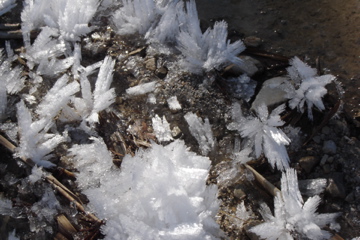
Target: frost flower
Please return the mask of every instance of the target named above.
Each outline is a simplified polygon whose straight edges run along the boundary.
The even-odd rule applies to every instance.
[[[141,34],[145,34],[150,28],[159,14],[158,13],[154,0],[124,0],[123,3],[123,7],[116,11],[113,17],[113,21],[117,29],[117,33],[121,35],[132,34],[137,33]]]
[[[269,115],[267,107],[263,104],[256,109],[258,117],[245,119],[243,118],[241,121],[239,130],[242,137],[246,137],[250,138],[254,145],[256,157],[259,157],[263,151],[265,155],[268,158],[269,162],[273,168],[276,166],[279,170],[283,170],[289,167],[289,158],[285,146],[289,144],[290,140],[282,130],[278,128],[284,124],[279,115],[284,109],[284,105],[281,105],[272,111],[273,112]]]
[[[214,69],[221,69],[226,63],[233,63],[238,65],[242,65],[242,61],[236,56],[246,48],[240,40],[232,43],[227,39],[227,23],[224,21],[216,22],[213,29],[209,28],[203,34],[201,31],[196,8],[195,1],[191,1],[186,4],[187,8],[187,14],[186,18],[188,22],[182,28],[177,38],[178,44],[178,48],[185,58],[182,65],[191,72],[199,74],[204,70],[208,72]]]
[[[294,58],[289,61],[292,66],[287,69],[289,75],[292,81],[294,81],[295,87],[291,86],[290,88],[289,95],[290,100],[289,105],[292,109],[297,108],[302,112],[304,111],[304,107],[305,103],[307,104],[308,114],[309,119],[313,119],[312,108],[315,105],[320,111],[325,109],[324,105],[322,101],[322,97],[328,92],[325,86],[335,80],[334,76],[329,74],[320,76],[317,76],[316,70],[312,68],[295,56]]]
[[[331,238],[331,234],[321,228],[329,224],[331,229],[339,230],[340,226],[333,220],[340,215],[339,213],[323,214],[315,213],[321,199],[318,195],[311,197],[304,203],[299,190],[296,172],[294,169],[287,169],[287,171],[283,173],[281,180],[281,187],[282,193],[277,195],[274,199],[274,217],[266,203],[261,205],[260,212],[265,221],[265,222],[250,229],[250,231],[255,233],[265,239],[283,239],[290,240],[295,238],[298,239],[311,239],[316,240],[327,239]]]

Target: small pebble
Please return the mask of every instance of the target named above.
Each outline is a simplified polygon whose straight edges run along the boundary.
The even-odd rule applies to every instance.
[[[331,168],[329,164],[325,164],[324,166],[323,164],[323,170],[325,174],[327,174],[331,172]]]
[[[326,163],[328,158],[329,158],[329,156],[325,154],[321,159],[320,164],[322,166]]]
[[[322,133],[328,135],[330,132],[330,128],[327,126],[326,126],[322,128]]]
[[[319,136],[315,136],[313,139],[315,143],[320,144],[321,140],[321,137]]]
[[[331,140],[327,140],[329,141],[325,141],[322,149],[325,152],[323,153],[330,154],[335,154],[337,150],[337,148],[335,142]]]

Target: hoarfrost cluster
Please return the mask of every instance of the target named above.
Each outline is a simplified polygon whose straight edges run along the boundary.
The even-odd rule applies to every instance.
[[[301,61],[298,57],[295,57],[289,61],[291,65],[287,70],[290,78],[293,81],[294,85],[289,85],[288,93],[289,101],[289,105],[292,109],[296,108],[303,113],[305,108],[305,104],[306,102],[308,113],[308,117],[313,120],[312,107],[315,106],[320,110],[324,110],[325,107],[322,101],[322,97],[328,92],[325,86],[335,80],[334,76],[330,74],[318,76],[316,72],[316,69],[312,68],[305,63]]]
[[[304,202],[299,190],[296,170],[292,169],[287,169],[283,174],[281,180],[281,194],[279,193],[274,199],[274,214],[273,216],[269,208],[264,202],[261,206],[261,214],[264,218],[265,222],[252,228],[251,231],[265,239],[286,239],[290,240],[298,237],[316,240],[321,239],[329,239],[332,234],[320,228],[328,225],[332,230],[339,230],[340,226],[334,220],[340,215],[339,213],[321,214],[316,213],[316,211],[321,199],[318,195],[308,198],[306,202]]]
[[[241,110],[241,106],[238,104],[234,104],[233,109],[233,115],[234,122],[229,125],[229,129],[239,131],[242,137],[248,138],[250,142],[249,144],[254,147],[255,155],[258,159],[262,152],[267,158],[273,168],[277,167],[280,171],[289,168],[289,159],[285,145],[289,145],[290,140],[279,127],[285,123],[280,119],[280,115],[284,110],[285,105],[281,105],[276,108],[269,114],[267,107],[265,104],[260,105],[256,110],[256,117],[248,116],[250,117],[244,117]]]
[[[100,140],[94,138],[92,144],[74,146],[70,151],[74,158],[74,163],[80,172],[78,180],[83,191],[88,197],[91,205],[99,217],[109,219],[103,229],[108,239],[126,239],[131,238],[146,239],[215,239],[220,233],[219,227],[215,222],[214,217],[218,209],[217,190],[216,186],[206,186],[205,183],[210,165],[210,161],[207,157],[203,157],[189,151],[183,141],[177,140],[165,146],[158,145],[153,143],[151,148],[146,150],[139,150],[134,156],[126,155],[122,163],[120,170],[113,167],[111,154],[104,143]]]

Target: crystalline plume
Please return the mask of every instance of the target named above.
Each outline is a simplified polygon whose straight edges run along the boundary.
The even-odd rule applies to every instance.
[[[173,96],[167,99],[167,101],[168,105],[170,109],[170,110],[174,110],[174,111],[182,109],[181,108],[181,106],[179,102],[178,101],[176,96]]]
[[[203,155],[207,155],[214,147],[215,146],[215,142],[212,131],[211,126],[207,117],[204,121],[199,117],[196,114],[189,112],[184,117],[188,124],[191,135],[196,139],[199,145],[201,151]]]
[[[30,31],[39,27],[47,26],[57,30],[63,39],[73,42],[80,40],[80,36],[83,36],[92,31],[88,24],[93,17],[99,5],[99,1],[95,0],[86,0],[88,1],[81,0],[77,1],[63,0],[26,0],[25,3],[24,9],[21,14],[22,22],[22,29],[24,37],[25,46],[30,46]]]
[[[64,75],[58,79],[54,85],[48,92],[38,106],[36,111],[40,118],[44,118],[51,119],[56,116],[63,106],[67,105],[70,99],[70,97],[80,90],[80,87],[78,83],[74,81],[68,84],[69,76]]]
[[[257,117],[255,118],[250,117],[241,121],[239,131],[242,137],[246,137],[250,138],[253,143],[255,150],[256,157],[259,157],[263,151],[272,167],[276,167],[281,170],[289,168],[289,158],[285,146],[289,144],[290,140],[281,129],[277,128],[285,123],[281,119],[279,114],[283,111],[285,106],[281,105],[275,109],[269,114],[266,106],[263,104],[257,108]]]
[[[288,89],[289,105],[292,109],[296,108],[303,113],[305,102],[308,110],[308,118],[313,119],[312,111],[312,107],[315,105],[319,110],[324,110],[325,107],[322,101],[322,97],[328,92],[325,86],[335,80],[334,76],[329,74],[327,75],[317,76],[316,69],[312,68],[295,56],[290,62],[291,66],[287,68],[288,73],[290,78],[294,81],[295,87]]]
[[[23,70],[21,66],[12,67],[12,63],[13,59],[12,57],[8,57],[7,59],[3,60],[4,56],[2,49],[0,52],[0,68],[1,82],[3,82],[4,86],[3,90],[6,90],[10,94],[14,94],[20,91],[24,86],[24,77],[22,77],[22,72]]]
[[[186,18],[187,23],[184,24],[185,26],[181,28],[180,32],[177,38],[178,44],[178,48],[184,57],[182,64],[188,71],[199,74],[204,70],[209,72],[213,69],[221,69],[225,64],[232,63],[241,65],[242,61],[236,56],[246,48],[240,40],[233,43],[227,40],[227,23],[224,21],[216,22],[213,29],[209,28],[203,33],[201,32],[195,2],[192,0],[186,4],[187,11]]]
[[[13,8],[16,6],[16,0],[0,0],[0,16],[8,12]]]
[[[17,105],[17,114],[19,130],[20,140],[20,144],[16,152],[16,156],[19,157],[33,160],[37,164],[41,166],[48,167],[52,167],[55,165],[47,160],[49,154],[57,145],[66,140],[64,137],[58,134],[47,134],[47,131],[52,124],[50,119],[44,119],[44,118],[34,122],[32,121],[32,117],[30,112],[25,105],[23,101],[20,101]]]
[[[26,47],[27,51],[26,52],[25,57],[29,62],[27,63],[31,69],[34,67],[34,64],[38,64],[45,59],[51,59],[59,57],[64,55],[66,48],[65,42],[55,38],[59,36],[59,32],[55,29],[47,27],[43,27],[41,32],[37,37],[33,44]]]
[[[110,171],[110,169],[113,165],[112,160],[112,154],[108,150],[103,140],[100,138],[91,137],[90,140],[94,141],[90,144],[76,145],[72,146],[69,150],[70,155],[73,156],[73,161],[75,165],[79,172],[77,177],[79,186],[80,188],[85,189],[97,187],[102,180],[102,178],[105,178],[104,174]]]
[[[30,183],[34,183],[42,179],[45,174],[43,170],[42,171],[42,167],[38,167],[35,165],[32,169],[32,171],[30,175],[28,176],[29,178]]]
[[[100,68],[97,80],[95,84],[95,88],[93,94],[93,107],[91,112],[86,121],[93,122],[98,122],[98,113],[103,110],[110,106],[115,100],[115,88],[110,88],[113,78],[113,72],[115,61],[108,55],[104,60]]]
[[[184,11],[184,1],[170,1],[165,7],[164,13],[162,14],[161,18],[154,28],[150,28],[146,33],[145,38],[152,42],[157,41],[161,43],[171,43],[176,42],[176,38],[179,33],[181,25],[185,22],[183,18],[185,14]]]
[[[80,37],[85,35],[91,31],[91,27],[88,25],[90,21],[93,17],[99,5],[99,1],[95,0],[81,0],[77,1],[63,0],[52,0],[50,4],[51,8],[49,9],[55,9],[55,11],[47,11],[44,15],[44,20],[47,25],[54,28],[58,28],[60,31],[61,37],[68,41],[74,42],[80,40]]]
[[[111,57],[107,56],[102,62],[96,63],[85,68],[80,67],[76,72],[79,70],[82,73],[79,75],[80,79],[81,92],[82,98],[78,97],[72,98],[72,102],[75,108],[68,107],[64,107],[62,114],[60,118],[61,121],[75,121],[80,120],[82,121],[81,126],[85,131],[89,132],[94,123],[98,122],[98,113],[103,110],[110,106],[115,100],[115,88],[110,88],[113,78],[113,69],[116,62]],[[93,73],[93,71],[100,67],[97,79],[95,83],[95,88],[93,92],[91,90],[91,86],[87,76]],[[90,128],[85,124],[90,123]]]
[[[130,96],[134,96],[141,95],[154,91],[157,85],[157,81],[155,81],[151,82],[142,84],[126,89],[126,93]]]
[[[164,115],[162,119],[157,115],[154,115],[156,116],[152,118],[152,122],[153,128],[157,138],[160,142],[165,141],[169,141],[173,140],[171,133],[171,131],[170,126],[165,117]]]
[[[115,12],[112,20],[115,25],[117,29],[117,33],[121,35],[130,34],[136,33],[145,34],[152,25],[158,16],[158,12],[154,0],[124,0],[123,5],[120,9]]]
[[[92,207],[100,218],[106,218],[107,222],[102,229],[107,239],[180,239],[216,239],[219,233],[219,227],[214,218],[219,206],[216,197],[217,190],[215,186],[205,186],[211,161],[206,157],[199,156],[188,150],[183,141],[178,140],[164,147],[153,143],[151,148],[145,150],[141,149],[134,156],[126,155],[123,160],[120,170],[111,168],[112,159],[105,158],[91,147],[84,149],[84,163],[80,160],[80,166],[76,165],[79,160],[74,161],[76,167],[82,172],[86,172],[90,174],[95,171],[94,177],[98,179],[97,184],[88,184],[84,192],[89,199]],[[79,155],[77,149],[72,149],[71,154]],[[92,179],[92,175],[88,175],[83,182]],[[77,181],[82,181],[79,176]]]
[[[302,240],[303,238],[316,240],[321,239],[329,239],[331,234],[321,228],[327,225],[334,230],[339,230],[340,226],[334,221],[339,215],[338,213],[324,214],[319,214],[315,212],[322,199],[317,195],[309,198],[304,202],[299,190],[296,172],[294,169],[287,169],[283,174],[281,180],[281,194],[278,194],[274,199],[274,216],[266,204],[262,204],[261,207],[260,212],[266,222],[253,227],[250,231],[255,233],[262,238],[269,239],[293,239],[293,236],[299,236]]]
[[[37,70],[36,69],[37,74],[41,75],[50,76],[55,76],[64,72],[71,67],[74,63],[74,57],[67,57],[67,58],[59,60],[54,58],[50,60],[45,58],[40,61]]]

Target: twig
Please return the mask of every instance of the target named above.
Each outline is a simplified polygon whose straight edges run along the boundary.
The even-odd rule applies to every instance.
[[[20,23],[8,24],[10,23],[6,23],[4,24],[0,24],[0,30],[7,30],[18,29],[22,26],[21,25]]]
[[[281,194],[281,191],[267,180],[259,173],[253,168],[247,164],[244,164],[247,169],[248,169],[254,174],[255,178],[264,188],[266,190],[272,195],[275,196],[279,193]]]

